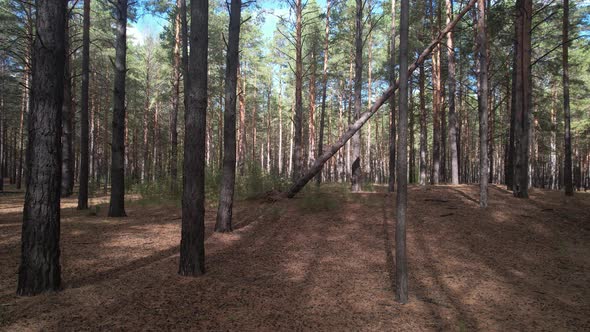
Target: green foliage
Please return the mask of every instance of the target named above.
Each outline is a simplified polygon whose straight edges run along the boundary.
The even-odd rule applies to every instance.
[[[245,174],[237,177],[236,186],[236,193],[238,198],[249,198],[254,197],[268,191],[274,190],[277,191],[283,191],[287,189],[289,184],[291,183],[289,179],[273,174],[264,173],[258,163],[249,163],[246,168]]]

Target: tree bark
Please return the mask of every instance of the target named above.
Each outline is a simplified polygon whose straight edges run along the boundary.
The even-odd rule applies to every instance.
[[[355,33],[355,55],[354,59],[355,63],[354,72],[354,112],[353,117],[354,121],[358,120],[361,114],[362,106],[361,96],[362,88],[362,66],[363,26],[362,14],[363,10],[364,2],[363,0],[356,0]],[[355,132],[352,138],[352,149],[351,180],[352,192],[359,192],[361,189],[362,174],[361,163],[361,133],[360,130]]]
[[[179,274],[185,276],[197,276],[205,273],[205,248],[204,244],[205,230],[204,220],[205,216],[205,154],[206,132],[207,90],[208,23],[208,15],[209,9],[207,0],[191,0],[191,38],[190,66],[187,62],[184,68],[189,70],[184,77],[190,89],[185,91],[188,103],[185,113],[185,134],[183,172],[182,218],[180,252]],[[186,6],[181,3],[183,10],[182,19],[186,24]]]
[[[397,144],[398,157],[397,170],[398,177],[397,182],[396,211],[395,253],[396,273],[396,301],[403,304],[408,303],[408,279],[406,245],[406,222],[407,200],[407,144],[408,80],[412,71],[400,71],[399,90],[399,115],[398,132],[399,138]],[[400,23],[400,68],[406,68],[408,64],[409,5],[409,0],[401,0]]]
[[[428,150],[427,141],[428,137],[427,122],[427,116],[425,104],[425,80],[424,65],[420,65],[419,74],[419,89],[420,117],[420,173],[419,184],[423,186],[427,184],[427,158]]]
[[[388,192],[393,192],[395,188],[396,146],[396,128],[395,115],[396,111],[395,100],[395,91],[393,91],[389,102],[390,108],[390,117],[389,140],[389,153]],[[395,85],[396,80],[395,67],[396,49],[395,45],[396,33],[396,27],[395,12],[396,0],[392,0],[391,5],[391,12],[392,18],[390,42],[390,56],[389,63],[390,67],[389,78],[389,82],[391,86]]]
[[[61,140],[62,158],[62,165],[61,170],[62,174],[61,183],[61,197],[68,197],[72,195],[72,191],[74,179],[73,164],[73,157],[72,121],[73,111],[71,101],[72,97],[71,68],[69,26],[69,17],[66,17],[65,34],[65,48],[66,58],[64,70],[64,94],[62,110],[62,136]]]
[[[125,111],[126,67],[126,52],[127,48],[126,41],[127,14],[128,6],[127,0],[116,0],[115,4],[116,18],[116,34],[115,49],[116,53],[114,62],[115,68],[113,98],[113,107],[111,156],[112,160],[111,167],[111,193],[108,217],[122,217],[126,216],[124,200],[125,190],[125,171],[124,167],[125,153]]]
[[[488,169],[489,165],[488,154],[488,77],[487,69],[488,67],[487,58],[487,39],[486,28],[485,5],[485,0],[478,0],[477,39],[479,64],[478,83],[478,95],[479,125],[480,147],[479,151],[480,167],[480,207],[486,208],[488,204]]]
[[[516,52],[517,56],[516,67],[515,106],[515,130],[514,134],[515,142],[514,168],[513,187],[514,196],[521,198],[528,198],[529,172],[529,137],[532,83],[530,68],[531,46],[531,36],[530,32],[531,28],[532,13],[532,0],[519,0],[517,4],[517,22],[516,26],[517,44]]]
[[[447,36],[448,77],[447,81],[448,85],[448,91],[449,123],[449,140],[451,156],[451,183],[455,185],[459,184],[459,167],[458,156],[457,133],[457,115],[455,109],[455,96],[456,86],[455,69],[456,65],[454,45],[454,38],[452,30]],[[451,20],[453,13],[453,0],[446,0],[446,23],[448,24]]]
[[[441,55],[440,46],[437,45],[433,52],[432,59],[433,101],[433,154],[431,174],[431,184],[437,184],[440,182],[441,144],[441,93]],[[435,38],[439,30],[438,24],[435,24],[435,17],[436,13],[439,13],[439,7],[435,8],[432,0],[430,1],[431,13],[432,37]]]
[[[36,34],[34,43],[31,98],[32,104],[29,120],[29,129],[27,158],[28,170],[27,174],[30,178],[26,189],[21,240],[21,256],[17,291],[17,295],[33,295],[48,291],[58,291],[61,286],[60,259],[60,196],[61,174],[61,131],[65,53],[66,1],[37,0],[36,5]]]
[[[572,155],[571,132],[571,124],[570,105],[569,82],[568,44],[569,28],[569,0],[563,0],[563,12],[562,47],[562,68],[564,111],[564,178],[565,196],[573,196],[574,193],[572,179]]]
[[[320,122],[319,137],[317,153],[315,157],[317,159],[323,152],[323,147],[325,124],[325,111],[326,107],[327,87],[327,77],[328,63],[329,43],[330,19],[331,1],[327,0],[326,7],[326,20],[324,42],[324,57],[322,79],[322,98],[320,114]],[[316,177],[316,182],[319,187],[322,180],[322,172],[320,171]]]
[[[171,187],[172,191],[176,191],[176,186],[178,174],[178,116],[180,101],[181,66],[181,31],[182,1],[178,0],[176,1],[177,13],[175,17],[175,41],[173,55],[173,85],[172,108],[170,119],[170,140],[171,146],[170,165]]]
[[[82,58],[82,75],[81,98],[80,123],[80,154],[78,206],[77,208],[80,210],[88,209],[88,195],[89,173],[89,68],[90,46],[90,0],[84,0],[83,25]]]
[[[216,232],[232,232],[232,212],[234,193],[236,165],[236,104],[237,74],[239,62],[239,47],[241,11],[241,0],[232,0],[230,10],[229,34],[226,69],[225,80],[225,101],[224,124],[224,142],[223,175],[219,200],[219,204],[215,229]]]
[[[387,88],[383,94],[375,102],[370,109],[361,114],[359,118],[353,123],[348,128],[335,143],[330,146],[314,163],[310,169],[291,186],[287,194],[290,199],[298,192],[322,169],[322,165],[338,151],[362,126],[391,96],[393,92],[399,85],[398,81],[396,84]],[[407,68],[409,78],[414,70],[423,63],[426,58],[447,33],[453,29],[459,21],[473,6],[477,0],[470,0],[453,21],[446,26],[439,34],[422,52],[411,66]]]
[[[296,23],[296,33],[295,42],[296,58],[295,81],[295,111],[293,124],[294,124],[293,146],[292,161],[292,177],[294,181],[302,175],[302,166],[303,162],[302,149],[302,136],[303,114],[302,88],[303,74],[302,40],[302,14],[303,6],[301,0],[295,0],[294,5],[295,5]]]

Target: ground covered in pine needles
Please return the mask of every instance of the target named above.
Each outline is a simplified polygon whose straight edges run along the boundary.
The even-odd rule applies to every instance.
[[[32,297],[17,297],[15,293],[20,245],[22,194],[0,194],[0,330],[187,330],[191,329],[276,331],[281,330],[534,330],[590,330],[590,194],[581,193],[572,198],[564,198],[563,193],[535,190],[529,200],[516,199],[499,187],[490,188],[489,209],[481,210],[478,204],[478,186],[463,186],[409,187],[408,245],[410,280],[410,303],[401,306],[394,301],[394,239],[395,197],[376,187],[374,193],[350,194],[340,187],[330,186],[320,191],[309,190],[295,199],[274,200],[264,196],[237,202],[234,214],[235,231],[230,234],[212,234],[216,209],[209,208],[207,214],[206,258],[207,272],[203,277],[189,278],[177,275],[180,228],[180,210],[178,204],[135,201],[127,206],[128,218],[106,219],[106,198],[91,201],[100,208],[82,212],[75,210],[75,199],[63,200],[61,248],[64,291]]]

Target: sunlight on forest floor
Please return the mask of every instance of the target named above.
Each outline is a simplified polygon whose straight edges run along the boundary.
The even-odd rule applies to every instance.
[[[236,202],[234,214],[235,231],[231,234],[212,234],[216,209],[208,209],[206,226],[207,274],[196,279],[177,276],[180,230],[180,209],[174,204],[141,204],[135,195],[127,206],[128,218],[116,219],[107,218],[108,196],[93,198],[91,211],[76,211],[76,197],[63,199],[61,232],[63,291],[29,298],[15,296],[20,243],[23,193],[0,194],[0,330],[137,330],[141,329],[294,330],[590,330],[590,194],[578,193],[571,199],[558,192],[534,190],[530,200],[517,199],[501,187],[491,186],[488,210],[479,209],[476,185],[409,187],[408,243],[411,303],[401,306],[394,301],[394,239],[395,195],[387,194],[383,186],[372,186],[372,192],[351,194],[341,186],[329,185],[320,190],[308,190],[294,199],[270,200],[263,197]]]

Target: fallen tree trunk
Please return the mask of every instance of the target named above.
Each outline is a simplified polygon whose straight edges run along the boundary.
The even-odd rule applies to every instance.
[[[399,80],[397,80],[394,85],[389,87],[375,102],[370,109],[361,114],[359,118],[353,123],[348,128],[337,141],[325,150],[314,162],[310,169],[293,184],[287,193],[287,197],[292,198],[322,169],[323,164],[331,158],[371,117],[392,95],[399,85]],[[473,7],[477,0],[471,0],[461,11],[438,35],[419,56],[413,64],[408,69],[408,78],[418,66],[423,63],[433,50],[442,40],[447,33],[453,30],[456,25],[467,12]]]

